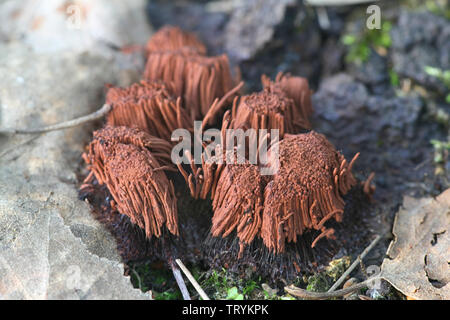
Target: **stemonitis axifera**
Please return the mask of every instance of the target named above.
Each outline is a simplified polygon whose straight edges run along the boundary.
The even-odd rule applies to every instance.
[[[183,176],[193,199],[211,199],[212,212],[204,212],[202,217],[210,222],[208,239],[225,240],[238,248],[227,252],[236,256],[229,263],[245,263],[246,255],[259,256],[268,267],[278,257],[287,257],[288,246],[301,242],[303,252],[294,251],[295,264],[316,249],[322,238],[332,239],[335,231],[328,223],[342,221],[345,207],[344,196],[357,183],[351,171],[358,154],[349,163],[322,134],[311,131],[311,92],[306,79],[280,73],[274,81],[262,76],[263,91],[240,96],[243,83],[238,84],[232,76],[227,56],[207,57],[205,48],[196,37],[177,28],[169,27],[156,33],[147,46],[148,57],[142,81],[127,88],[110,88],[106,99],[112,108],[107,120],[108,126],[95,133],[85,158],[91,173],[87,180],[95,179],[101,184],[106,185],[120,214],[128,216],[132,222],[144,230],[147,238],[163,236],[165,230],[179,238],[185,225],[178,217],[176,190],[181,184],[173,185],[178,173]],[[195,164],[189,150],[185,152],[190,162],[187,169],[181,164],[173,165],[171,158],[173,143],[170,139],[172,131],[179,128],[192,130],[194,120],[202,120],[202,128],[214,125],[221,126],[222,148],[226,145],[228,129],[278,129],[280,140],[269,148],[268,166],[273,168],[274,175],[261,175],[262,164],[258,161],[254,163],[247,160],[241,163],[227,161],[228,154],[234,154],[239,147],[226,151],[220,147],[212,158],[202,155],[201,164]],[[222,254],[221,241],[207,241],[196,244],[198,252],[214,251],[215,256]],[[174,177],[165,171],[176,171]]]

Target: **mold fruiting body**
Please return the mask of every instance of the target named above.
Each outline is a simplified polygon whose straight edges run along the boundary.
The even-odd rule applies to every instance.
[[[311,100],[311,93],[307,79],[300,77],[292,76],[288,74],[284,74],[280,72],[276,77],[273,83],[267,76],[263,75],[262,80],[263,87],[269,91],[277,94],[284,95],[293,100],[294,107],[289,115],[291,117],[292,125],[295,129],[289,133],[296,133],[303,129],[311,129],[311,125],[309,120],[313,112]]]
[[[153,137],[141,130],[124,127],[107,127],[94,133],[94,137],[89,147],[89,153],[83,157],[100,185],[105,184],[113,197],[119,212],[129,217],[132,223],[137,225],[144,230],[148,238],[154,236],[158,238],[163,234],[163,228],[167,228],[171,234],[178,236],[177,208],[173,185],[167,178],[158,159],[167,162],[167,150],[171,150],[171,145],[166,141]]]
[[[343,197],[356,182],[351,171],[358,154],[348,163],[345,159],[323,135],[312,131],[308,133],[294,135],[286,134],[282,140],[269,149],[269,164],[272,168],[273,176],[261,176],[259,165],[225,163],[226,154],[221,155],[223,162],[217,164],[218,156],[202,161],[202,166],[198,168],[191,164],[192,172],[189,176],[180,165],[180,169],[189,185],[193,197],[205,199],[210,194],[214,211],[211,230],[211,236],[225,238],[235,231],[239,240],[239,256],[242,256],[245,247],[258,237],[262,238],[265,247],[274,254],[283,254],[287,242],[297,242],[298,237],[308,232],[317,230],[321,233],[309,244],[313,248],[322,237],[333,238],[333,228],[326,228],[325,223],[331,219],[341,223],[345,205]]]
[[[273,129],[278,129],[280,137],[283,137],[285,133],[297,133],[304,129],[310,129],[310,125],[309,118],[312,114],[312,110],[310,98],[310,91],[306,79],[279,74],[274,82],[270,81],[267,77],[263,76],[262,80],[264,88],[261,92],[251,94],[234,100],[232,112],[233,124],[233,128]]]
[[[296,242],[298,236],[309,230],[320,230],[321,234],[312,242],[312,248],[321,237],[332,237],[334,230],[326,228],[324,224],[332,218],[339,222],[343,221],[344,203],[343,197],[356,182],[351,172],[353,164],[359,154],[357,154],[349,164],[345,159],[323,135],[312,131],[307,134],[287,135],[278,143],[279,159],[280,160],[278,170],[266,187],[264,194],[264,209],[261,236],[267,248],[275,253],[280,253],[284,251],[286,242]]]
[[[152,82],[146,81],[141,81],[140,83],[136,83],[127,88],[123,88],[111,87],[108,91],[106,98],[106,103],[111,105],[112,109],[107,118],[107,124],[114,126],[120,126],[137,127],[160,138],[170,141],[171,135],[174,130],[178,128],[184,128],[188,129],[192,127],[192,122],[186,111],[181,105],[181,99],[175,99],[172,93],[175,90],[168,84],[156,81]]]
[[[251,243],[259,232],[262,222],[261,215],[263,208],[263,197],[264,181],[260,174],[257,166],[248,163],[244,164],[230,164],[226,166],[221,173],[216,186],[212,194],[213,201],[212,204],[214,212],[212,220],[211,234],[215,237],[227,237],[235,230],[241,246],[240,254],[242,254],[243,247]]]
[[[312,112],[311,93],[306,79],[279,73],[274,81],[262,76],[263,91],[238,97],[243,82],[236,86],[232,78],[227,56],[207,57],[205,46],[193,35],[174,27],[166,27],[157,32],[147,44],[148,59],[142,81],[127,88],[109,88],[106,102],[113,107],[107,118],[107,127],[95,132],[85,159],[91,174],[85,179],[91,186],[90,190],[101,190],[100,206],[110,206],[103,211],[110,216],[123,251],[134,257],[138,256],[135,249],[141,242],[139,238],[130,236],[130,222],[143,229],[146,237],[142,243],[162,246],[164,257],[172,259],[175,248],[184,255],[187,251],[199,254],[213,266],[235,265],[239,267],[247,264],[257,266],[266,274],[277,275],[298,273],[299,265],[307,267],[320,260],[323,252],[330,254],[319,239],[332,238],[344,216],[344,196],[355,184],[352,168],[358,154],[348,163],[324,136],[313,131],[301,133],[311,129],[310,118]],[[172,147],[171,134],[176,128],[193,129],[193,120],[202,120],[202,127],[221,123],[221,145],[218,145],[213,156],[203,152],[201,165],[197,166],[188,150],[185,155],[190,159],[190,173],[180,163],[176,169],[171,160]],[[256,143],[258,156],[262,142],[246,136],[244,153],[247,160],[238,163],[237,151],[242,150],[240,145],[226,151],[229,129],[251,129],[279,129],[279,142],[269,142],[268,163],[254,163],[248,156],[247,142]],[[180,211],[180,231],[174,186],[166,174],[167,170],[182,173],[193,199],[205,199],[209,196],[212,201],[212,219],[210,209]],[[151,237],[176,240],[176,245],[167,250],[167,241],[148,242]],[[272,137],[269,132],[255,134],[266,142]],[[210,226],[209,235],[200,247],[201,237]],[[272,175],[261,175],[262,169],[271,169]],[[205,141],[201,143],[206,152],[209,146]],[[191,221],[205,219],[209,224]],[[121,222],[119,216],[128,219],[126,223]],[[109,204],[109,194],[115,199]],[[364,187],[369,191],[370,180]],[[231,110],[224,110],[232,104]]]
[[[164,26],[155,33],[150,39],[147,44],[147,52],[164,51],[174,51],[184,47],[189,48],[194,52],[201,55],[205,55],[207,51],[205,46],[194,34],[184,31],[178,27],[172,26]]]
[[[277,94],[273,93],[268,90],[263,90],[263,91],[244,96],[239,100],[235,99],[233,104],[232,115],[234,128],[269,129],[278,129],[281,138],[286,132],[294,132],[293,122],[291,117],[294,109],[293,101],[282,94]]]
[[[179,169],[188,184],[191,192],[191,196],[197,199],[206,199],[209,195],[212,201],[213,216],[210,233],[213,237],[222,238],[226,238],[232,233],[236,233],[240,245],[239,256],[241,256],[244,248],[253,241],[260,231],[262,223],[263,200],[264,188],[266,182],[264,177],[260,175],[258,166],[252,164],[247,161],[242,164],[238,164],[234,150],[220,154],[218,147],[216,155],[202,160],[202,165],[198,168],[191,162],[192,173],[188,175],[180,164]],[[231,158],[231,153],[234,157],[234,163],[225,163],[226,157]]]
[[[185,48],[174,51],[166,51],[150,52],[144,74],[144,79],[151,80],[160,80],[166,83],[174,83],[174,92],[176,96],[182,97],[183,103],[189,111],[192,120],[201,120],[207,113],[211,105],[216,98],[221,98],[234,87],[234,83],[231,75],[228,58],[226,55],[211,57],[198,55]]]

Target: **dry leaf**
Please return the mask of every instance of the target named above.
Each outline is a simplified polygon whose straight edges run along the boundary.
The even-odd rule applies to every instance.
[[[430,198],[415,199],[410,197],[405,197],[404,202],[395,219],[393,230],[395,238],[390,245],[387,252],[388,258],[383,260],[381,276],[408,297],[415,299],[450,299],[450,239],[449,235],[450,229],[450,188],[434,199]]]

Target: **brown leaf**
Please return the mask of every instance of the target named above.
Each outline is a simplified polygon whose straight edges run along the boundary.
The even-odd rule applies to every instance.
[[[434,199],[430,198],[415,199],[410,197],[405,197],[403,205],[398,212],[394,222],[393,233],[395,238],[391,243],[387,252],[388,258],[384,259],[381,270],[382,277],[407,296],[414,299],[450,299],[450,239],[449,235],[450,229],[450,188]]]

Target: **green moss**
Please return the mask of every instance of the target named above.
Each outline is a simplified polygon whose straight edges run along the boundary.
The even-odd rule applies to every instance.
[[[398,74],[392,69],[390,69],[389,72],[390,82],[393,87],[398,87],[400,83]]]
[[[261,278],[254,279],[250,278],[242,278],[237,275],[230,273],[225,268],[220,271],[215,270],[205,273],[205,278],[201,283],[202,288],[209,294],[211,298],[216,299],[239,300],[257,298],[259,292],[261,291],[258,283],[261,282]]]
[[[240,294],[237,287],[232,287],[227,290],[227,295],[225,299],[228,300],[244,300],[244,296],[241,292]]]
[[[367,61],[370,55],[371,49],[377,50],[381,48],[387,50],[391,46],[392,42],[390,35],[390,31],[393,25],[388,21],[384,21],[380,29],[371,29],[365,28],[360,34],[344,34],[341,38],[341,42],[348,47],[348,51],[346,57],[347,62],[360,64]]]
[[[199,266],[188,266],[187,267],[203,289],[211,299],[230,300],[296,300],[292,296],[283,292],[282,288],[272,288],[268,286],[260,276],[255,276],[255,273],[249,271],[244,274],[236,274],[229,271],[224,268],[220,270],[211,270],[205,271]],[[182,296],[170,270],[164,267],[164,263],[133,263],[129,265],[131,278],[133,285],[145,292],[151,290],[154,299],[159,300],[167,300],[182,299]],[[327,291],[332,284],[337,280],[348,267],[350,260],[349,256],[343,258],[331,261],[328,267],[322,272],[308,276],[299,277],[293,284],[299,287],[307,287],[307,290],[319,292]],[[195,291],[189,283],[186,283],[191,294],[195,298]]]
[[[442,69],[430,66],[428,66],[424,67],[424,69],[427,74],[433,77],[437,78],[441,81],[442,81],[445,86],[450,89],[450,70],[442,70]]]
[[[243,294],[246,296],[251,296],[254,291],[260,287],[256,281],[250,280],[246,282],[243,288]]]
[[[153,292],[153,298],[156,300],[181,300],[182,298],[182,296],[180,292],[173,289],[171,289],[161,293]]]
[[[446,87],[450,92],[450,70],[442,70],[442,69],[430,66],[426,66],[425,68],[424,66],[424,71],[430,76],[434,77],[440,80]],[[445,101],[450,104],[450,93],[448,93],[445,98]]]
[[[349,256],[344,256],[343,258],[337,259],[330,262],[329,265],[326,270],[327,276],[331,278],[335,283],[339,278],[348,268],[350,266],[351,260]]]
[[[450,150],[450,141],[444,141],[432,140],[430,141],[434,148],[434,163],[437,164],[442,164],[447,160],[448,154]]]
[[[173,278],[171,271],[166,269],[163,265],[155,263],[132,263],[129,265],[130,271],[131,281],[134,287],[139,288],[144,292],[151,290],[154,299],[159,300],[171,300],[182,299],[182,296]]]
[[[448,6],[448,2],[444,1],[446,0],[440,2],[439,4],[439,1],[433,0],[426,0],[425,2],[425,6],[427,10],[437,15],[445,17],[446,19],[450,19],[450,6]]]
[[[318,273],[308,278],[308,284],[306,288],[307,291],[318,292],[324,292],[328,290],[331,286],[326,277],[323,273]]]
[[[307,283],[306,290],[314,292],[326,292],[341,276],[348,268],[350,266],[351,260],[349,256],[343,256],[345,257],[331,261],[328,266],[324,271],[310,276],[303,280]]]
[[[213,270],[206,273],[205,279],[199,283],[211,299],[240,300],[297,300],[288,294],[280,295],[278,294],[278,289],[273,289],[266,285],[260,277],[253,277],[234,274],[224,269],[218,271]]]

